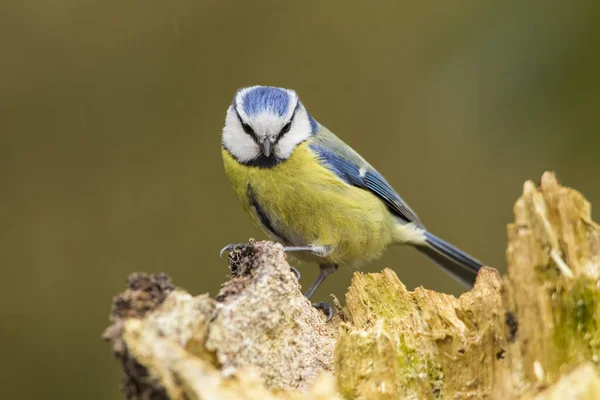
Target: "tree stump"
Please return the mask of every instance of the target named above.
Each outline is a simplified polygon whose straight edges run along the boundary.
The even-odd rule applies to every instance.
[[[591,220],[590,205],[579,192],[559,185],[553,173],[544,173],[539,187],[528,181],[514,208],[515,222],[508,226],[508,275],[503,277],[493,268],[483,267],[472,290],[457,297],[421,288],[409,292],[390,268],[374,274],[355,273],[343,308],[337,304],[333,318],[330,322],[304,298],[280,244],[254,241],[230,254],[231,279],[223,284],[217,297],[193,296],[172,284],[167,275],[132,274],[126,291],[114,299],[110,325],[104,333],[123,369],[122,391],[127,399],[480,399],[594,399],[600,396],[598,369],[600,346],[600,228]]]

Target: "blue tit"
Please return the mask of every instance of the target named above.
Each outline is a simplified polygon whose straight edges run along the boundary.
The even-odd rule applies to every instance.
[[[415,213],[397,193],[380,173],[355,151],[310,115],[294,90],[263,86],[254,86],[239,90],[227,112],[222,137],[222,155],[226,174],[246,213],[270,238],[283,244],[285,251],[292,251],[301,259],[318,262],[321,272],[305,294],[309,299],[321,283],[341,265],[357,266],[379,258],[390,244],[408,244],[425,254],[446,272],[467,288],[471,288],[482,263],[427,231]]]

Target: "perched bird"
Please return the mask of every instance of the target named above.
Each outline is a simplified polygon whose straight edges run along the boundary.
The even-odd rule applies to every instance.
[[[222,137],[222,154],[226,174],[246,212],[273,240],[283,243],[285,251],[293,251],[301,259],[318,262],[320,269],[319,275],[305,294],[309,299],[323,280],[341,265],[356,266],[378,258],[390,244],[408,244],[425,254],[445,271],[469,289],[473,284],[481,263],[462,251],[428,232],[413,211],[382,176],[368,162],[310,115],[293,90],[264,86],[254,86],[238,90],[227,112]],[[331,310],[326,303],[319,303],[319,308],[326,308],[331,316]],[[231,249],[233,245],[228,245],[222,251]]]

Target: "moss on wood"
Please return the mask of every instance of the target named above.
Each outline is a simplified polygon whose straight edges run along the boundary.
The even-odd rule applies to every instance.
[[[128,399],[353,399],[591,399],[600,396],[598,365],[600,361],[600,228],[591,220],[590,205],[580,193],[560,185],[553,174],[546,172],[538,186],[528,181],[514,208],[515,222],[508,225],[508,274],[502,278],[494,268],[482,268],[474,288],[458,298],[419,287],[409,292],[390,268],[374,274],[355,273],[343,309],[337,306],[333,320],[325,324],[324,316],[305,299],[279,244],[252,241],[250,246],[235,250],[230,256],[232,276],[214,299],[206,295],[193,296],[172,284],[165,275],[132,274],[126,291],[115,299],[110,325],[104,336],[111,342],[124,371],[123,390]]]

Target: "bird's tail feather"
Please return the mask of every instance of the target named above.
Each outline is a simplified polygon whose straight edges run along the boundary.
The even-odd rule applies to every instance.
[[[425,243],[415,247],[421,252],[431,259],[447,273],[467,288],[472,288],[474,284],[478,272],[482,265],[479,261],[445,241],[428,232],[425,232]]]

